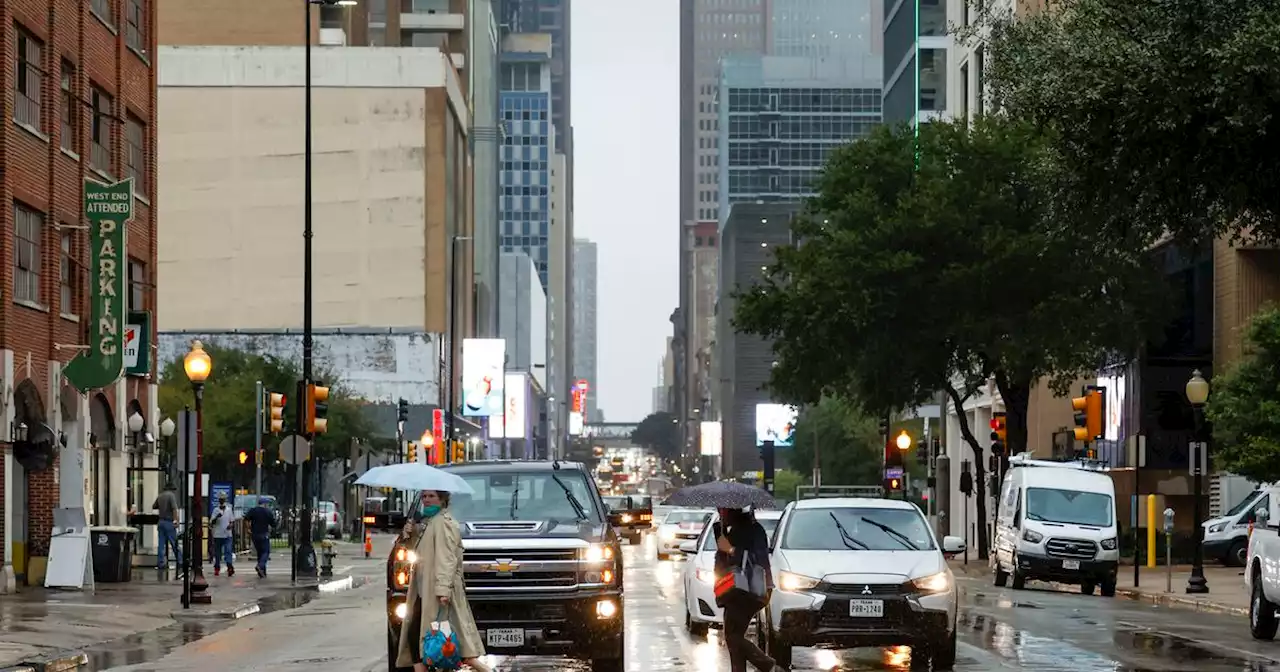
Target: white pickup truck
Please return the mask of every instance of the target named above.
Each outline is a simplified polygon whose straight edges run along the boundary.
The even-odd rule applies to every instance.
[[[1245,580],[1250,593],[1250,632],[1255,639],[1266,640],[1274,639],[1280,626],[1280,526],[1280,489],[1269,487],[1270,495],[1265,508],[1259,508],[1255,513],[1256,522],[1247,547]]]

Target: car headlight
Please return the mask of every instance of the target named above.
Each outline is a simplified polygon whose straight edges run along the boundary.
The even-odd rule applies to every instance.
[[[674,529],[670,528],[663,528],[660,533],[663,540],[670,540],[674,538],[675,534]]]
[[[708,568],[697,568],[695,571],[695,578],[699,581],[708,584],[714,584],[715,580],[715,574],[714,569]]]
[[[412,550],[401,547],[395,551],[395,561],[399,563],[411,564],[415,564],[418,559],[416,552]]]
[[[581,555],[582,559],[588,562],[600,562],[614,559],[614,552],[612,547],[598,544],[593,544],[583,550]]]
[[[1226,529],[1228,523],[1224,522],[1213,525],[1208,528],[1208,533],[1219,533]]]
[[[936,574],[916,579],[911,582],[914,588],[921,593],[931,594],[944,592],[951,588],[952,582],[950,572],[945,571]]]
[[[797,592],[811,589],[817,586],[820,580],[812,577],[785,571],[779,572],[778,589],[789,592]]]
[[[620,517],[620,521],[625,524],[632,521],[632,516],[629,514],[622,514]]]
[[[1030,543],[1040,543],[1044,538],[1042,534],[1032,530],[1028,529],[1023,531],[1022,539]]]
[[[1115,550],[1117,547],[1117,538],[1109,538],[1101,541],[1101,545],[1102,549],[1107,550]]]

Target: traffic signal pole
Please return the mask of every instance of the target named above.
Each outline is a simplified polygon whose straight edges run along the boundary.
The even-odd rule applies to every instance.
[[[765,440],[761,447],[761,456],[763,464],[763,478],[765,490],[772,495],[775,489],[775,443],[771,440]]]
[[[303,295],[302,382],[299,387],[296,432],[310,440],[310,436],[306,434],[306,407],[305,386],[311,382],[313,373],[313,290],[312,245],[313,239],[312,216],[312,62],[312,3],[308,0],[306,4],[304,25],[305,43],[304,93],[304,204]],[[297,574],[304,576],[316,576],[315,554],[312,541],[311,480],[307,475],[307,462],[294,466],[301,476],[302,502],[301,509],[294,507],[301,539],[293,559]]]
[[[255,381],[256,397],[254,463],[254,494],[259,498],[262,494],[262,439],[264,432],[264,389],[262,381]]]

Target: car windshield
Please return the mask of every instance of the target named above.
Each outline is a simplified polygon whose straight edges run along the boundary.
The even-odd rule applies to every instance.
[[[572,521],[578,518],[573,504],[553,476],[558,478],[583,507],[589,521],[602,522],[594,493],[584,474],[578,471],[562,469],[557,471],[532,471],[522,472],[508,471],[487,473],[471,471],[459,474],[474,491],[471,495],[456,494],[451,497],[450,509],[456,518],[463,521],[550,520]]]
[[[936,548],[925,522],[919,513],[913,509],[897,508],[861,507],[834,508],[797,508],[790,517],[780,548],[795,550],[830,550],[879,551],[932,550]]]
[[[675,511],[668,514],[663,524],[671,525],[675,525],[683,523],[705,523],[711,518],[711,514],[706,512],[692,511]]]
[[[1223,515],[1223,517],[1232,517],[1237,515],[1246,509],[1258,496],[1259,490],[1254,490],[1247,495],[1240,501]]]
[[[1026,518],[1029,520],[1097,527],[1109,527],[1114,523],[1112,496],[1101,493],[1051,488],[1028,488],[1026,494]]]
[[[765,519],[757,518],[757,522],[761,525],[767,536],[771,538],[779,523],[779,519],[775,518]],[[707,551],[715,550],[716,542],[713,534],[709,530],[703,537],[702,550]]]
[[[651,509],[653,505],[653,498],[648,496],[638,498],[635,502],[636,508],[647,509]]]
[[[318,510],[323,513],[332,513],[336,511],[336,503],[323,501],[318,503]]]
[[[607,506],[609,506],[612,511],[625,511],[630,507],[626,497],[618,496],[609,496],[607,497],[603,497],[603,500]]]

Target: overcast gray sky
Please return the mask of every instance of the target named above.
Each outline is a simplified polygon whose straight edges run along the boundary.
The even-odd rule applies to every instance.
[[[575,236],[597,241],[599,258],[598,316],[599,404],[609,422],[639,421],[651,410],[652,390],[658,383],[659,365],[671,327],[668,319],[678,302],[678,255],[679,29],[678,0],[578,0],[572,4],[572,115],[575,137]]]

